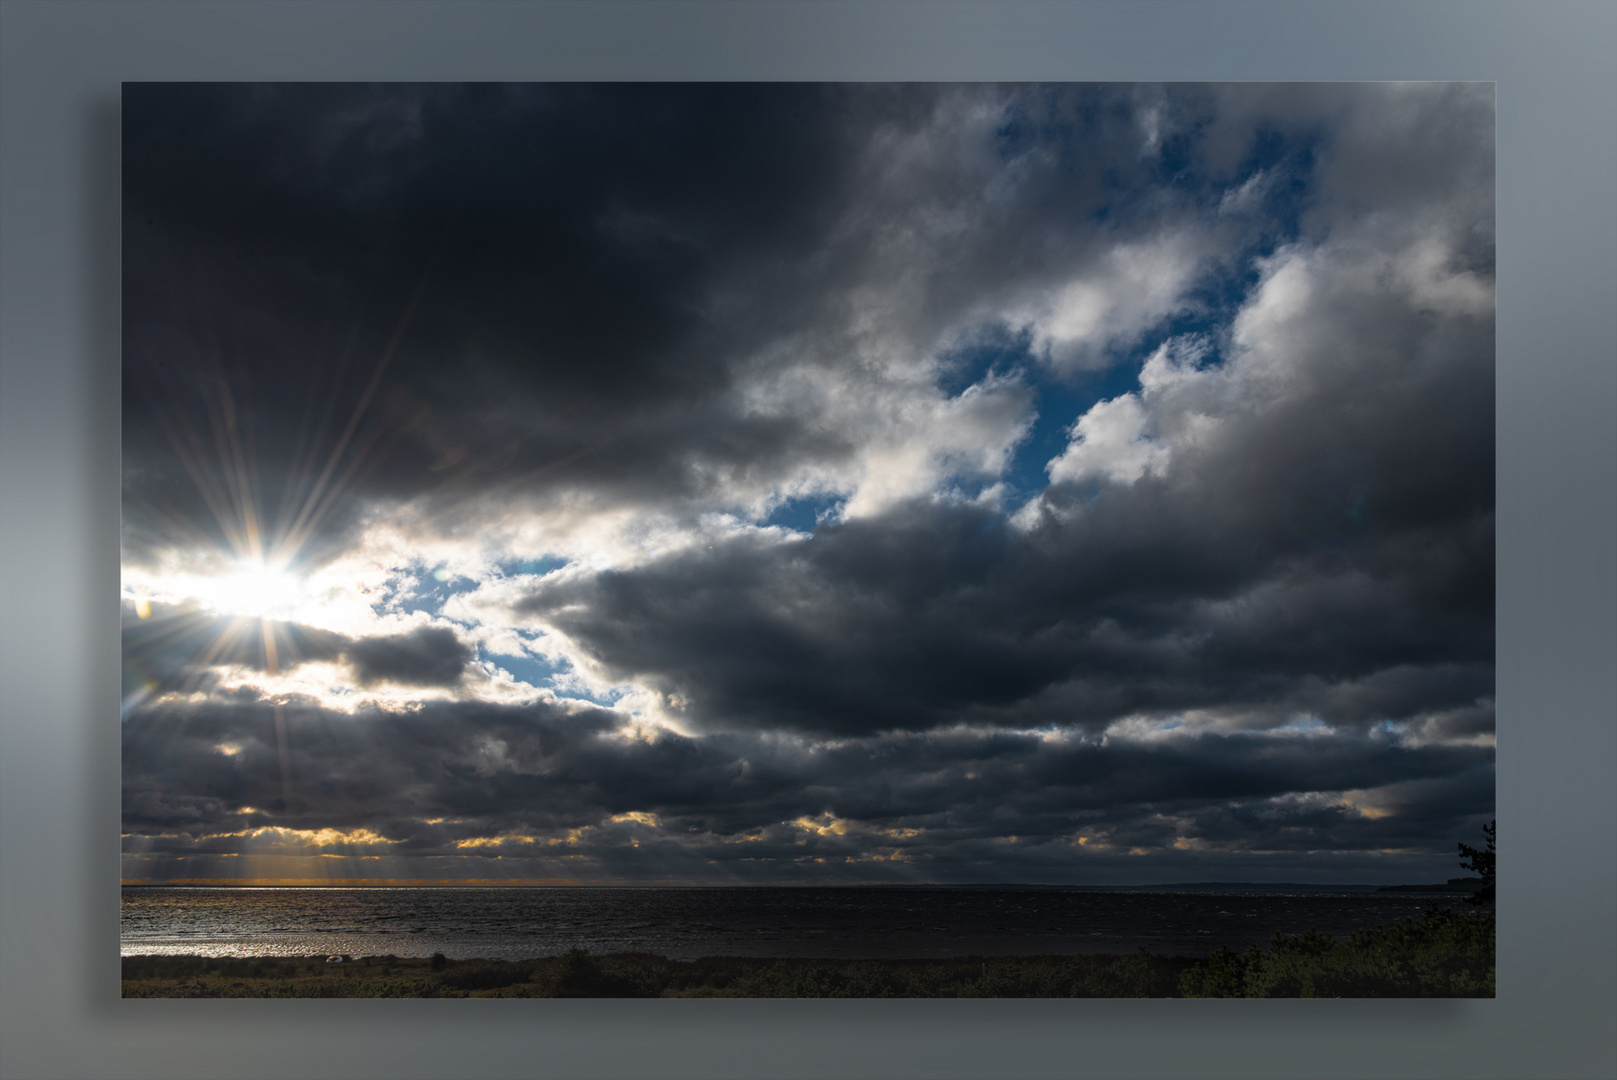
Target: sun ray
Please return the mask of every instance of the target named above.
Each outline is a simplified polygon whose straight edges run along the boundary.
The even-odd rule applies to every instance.
[[[384,350],[347,423],[328,457],[325,465],[305,499],[303,507],[286,532],[284,543],[293,551],[299,550],[342,492],[344,484],[351,474],[353,465],[328,493],[327,485],[354,436],[364,415],[375,396],[404,336],[409,323],[425,289],[428,273],[424,271]]]

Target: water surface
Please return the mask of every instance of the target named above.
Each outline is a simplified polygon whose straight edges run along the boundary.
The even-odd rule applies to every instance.
[[[1130,952],[1142,947],[1163,955],[1204,956],[1224,944],[1236,949],[1314,928],[1337,936],[1419,915],[1432,900],[1458,906],[1463,895],[1303,892],[1207,892],[1032,888],[246,888],[145,887],[122,890],[122,955],[283,956],[321,954],[526,958],[558,954],[576,946],[598,953],[642,951],[684,960],[707,956],[864,958],[922,958]]]

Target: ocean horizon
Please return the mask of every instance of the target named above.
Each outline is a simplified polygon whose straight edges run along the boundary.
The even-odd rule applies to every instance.
[[[671,890],[736,889],[969,890],[1060,890],[1137,892],[1146,891],[1239,891],[1284,893],[1297,892],[1373,892],[1384,889],[1408,887],[1409,883],[1395,884],[1213,881],[1195,882],[1102,884],[1078,884],[1027,882],[985,883],[926,882],[861,882],[833,885],[794,883],[544,883],[525,881],[448,880],[436,881],[378,879],[374,881],[341,880],[330,882],[243,881],[236,883],[185,881],[122,881],[122,889],[546,889],[667,889]]]

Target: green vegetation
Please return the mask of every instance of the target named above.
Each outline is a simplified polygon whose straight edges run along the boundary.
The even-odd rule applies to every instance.
[[[1360,931],[1347,941],[1338,941],[1314,931],[1293,939],[1277,935],[1268,951],[1253,947],[1241,956],[1226,948],[1182,975],[1179,990],[1188,997],[1495,997],[1495,919],[1491,913],[1460,914],[1434,906],[1423,916],[1391,927]]]
[[[127,997],[897,997],[1172,997],[1181,977],[1198,962],[1190,958],[1135,955],[926,960],[835,960],[707,958],[684,963],[641,952],[599,956],[575,949],[561,956],[525,961],[365,958],[334,965],[321,958],[249,959],[190,957],[127,957],[123,962],[123,995]]]
[[[290,958],[216,958],[192,956],[136,956],[123,959],[123,997],[128,998],[163,997],[327,998],[412,997],[433,996],[429,991],[429,961],[422,959],[402,959],[392,956],[363,958],[340,964],[328,964],[324,957]]]

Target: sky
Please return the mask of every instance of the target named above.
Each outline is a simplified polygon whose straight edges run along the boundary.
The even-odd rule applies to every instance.
[[[127,881],[677,884],[1408,882],[1460,877],[1456,842],[1478,844],[1494,805],[1494,104],[1491,84],[1277,84],[124,85],[122,877]]]

